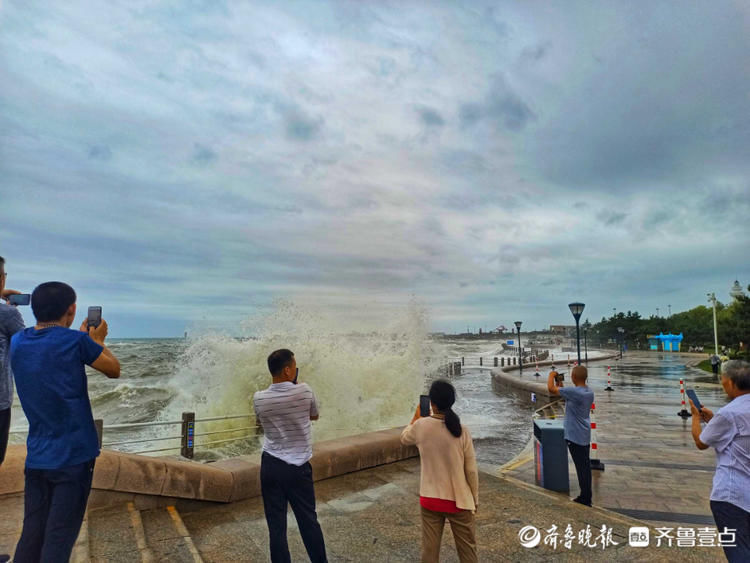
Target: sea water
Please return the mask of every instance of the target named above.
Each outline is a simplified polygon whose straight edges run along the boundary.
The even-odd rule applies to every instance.
[[[180,421],[182,412],[194,412],[197,419],[233,415],[243,417],[196,424],[196,444],[210,444],[196,448],[196,459],[208,460],[258,452],[262,440],[252,410],[252,393],[271,384],[266,361],[268,354],[279,347],[293,350],[300,370],[299,380],[310,384],[318,400],[322,417],[313,424],[315,441],[405,425],[411,418],[419,400],[448,358],[499,354],[497,341],[449,341],[429,339],[427,314],[413,303],[386,325],[353,329],[328,312],[279,301],[270,313],[248,319],[241,327],[246,336],[239,337],[210,332],[184,339],[141,339],[113,340],[107,343],[121,363],[121,379],[112,380],[89,368],[89,392],[95,418],[104,419],[104,447],[132,452],[147,452],[152,455],[178,455],[180,425],[156,426],[111,430],[108,426],[127,423]],[[530,403],[513,394],[501,394],[493,391],[489,372],[470,369],[451,379],[458,393],[455,409],[472,434],[480,463],[495,466],[510,459],[523,448],[530,435]],[[14,403],[12,427],[19,430],[27,426],[17,397]],[[23,433],[12,434],[11,442],[23,443]]]

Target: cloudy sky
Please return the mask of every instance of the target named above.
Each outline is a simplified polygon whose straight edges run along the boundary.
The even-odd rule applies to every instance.
[[[210,327],[233,332],[242,320],[272,308],[276,298],[320,308],[375,328],[414,300],[428,308],[433,330],[492,328],[520,319],[528,329],[573,322],[566,303],[580,299],[592,321],[620,310],[675,312],[706,302],[706,291],[726,302],[733,279],[750,284],[747,251],[750,234],[750,9],[746,2],[382,2],[220,2],[216,0],[159,2],[5,2],[0,3],[0,254],[7,259],[8,286],[28,291],[43,280],[62,279],[77,288],[80,305],[102,304],[114,337],[181,335],[183,330]]]

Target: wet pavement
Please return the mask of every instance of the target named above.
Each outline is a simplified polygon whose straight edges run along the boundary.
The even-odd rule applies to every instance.
[[[629,353],[622,360],[612,361],[611,381],[614,391],[604,391],[607,384],[607,364],[593,364],[589,366],[590,384],[595,393],[598,457],[605,465],[604,471],[593,471],[593,501],[595,505],[647,521],[651,524],[671,527],[690,526],[714,526],[709,501],[715,464],[714,450],[699,451],[695,446],[691,433],[691,420],[677,416],[681,409],[680,378],[684,379],[687,387],[694,388],[701,401],[714,412],[728,401],[724,391],[711,375],[687,366],[693,358],[679,354]],[[534,483],[533,457],[528,449],[513,465],[505,468],[502,473],[529,483]],[[574,466],[570,461],[570,496],[577,496],[578,489]]]

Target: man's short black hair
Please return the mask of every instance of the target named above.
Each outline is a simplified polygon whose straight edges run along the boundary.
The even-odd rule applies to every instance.
[[[59,320],[66,312],[70,306],[76,302],[76,294],[72,287],[62,282],[54,281],[43,283],[36,287],[32,293],[31,302],[31,307],[37,322],[50,322]]]
[[[270,373],[274,376],[279,376],[285,367],[289,366],[294,358],[293,352],[287,349],[280,349],[273,352],[269,355],[267,360]]]

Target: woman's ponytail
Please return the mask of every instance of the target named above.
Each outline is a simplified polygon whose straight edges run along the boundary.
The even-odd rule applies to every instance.
[[[447,428],[454,437],[459,438],[462,433],[462,429],[459,416],[450,408],[444,412],[445,419],[445,423]]]
[[[449,382],[442,380],[435,380],[432,385],[429,392],[430,399],[444,415],[444,420],[447,428],[452,435],[457,438],[461,436],[462,430],[460,419],[456,413],[451,408],[455,401],[455,389]]]

